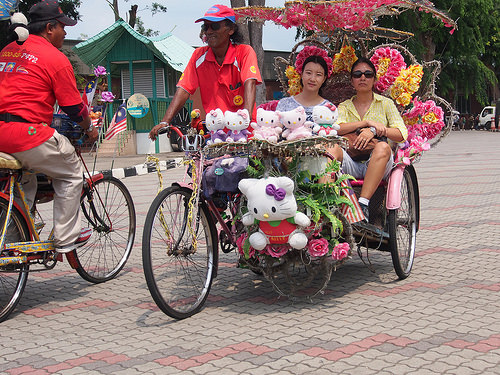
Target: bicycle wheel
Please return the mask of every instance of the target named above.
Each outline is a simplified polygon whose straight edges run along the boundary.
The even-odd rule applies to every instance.
[[[4,321],[16,306],[22,295],[28,278],[29,263],[23,263],[21,264],[12,264],[0,266],[0,322]],[[8,227],[7,234],[6,243],[29,241],[30,237],[29,230],[26,222],[20,212],[15,208],[13,208],[10,219],[10,223]],[[0,229],[5,223],[8,206],[8,202],[5,198],[0,198]],[[14,255],[4,248],[0,250],[0,258]]]
[[[397,209],[393,210],[389,210],[388,221],[389,219],[389,241],[393,265],[396,273],[400,279],[404,279],[408,277],[411,271],[414,259],[416,244],[417,220],[418,215],[417,210],[418,209],[416,201],[418,192],[416,185],[416,179],[412,178],[415,174],[410,172],[408,167],[404,170],[401,185],[401,206]]]
[[[193,190],[176,186],[172,186],[159,193],[152,203],[147,214],[144,227],[142,248],[143,252],[143,266],[148,287],[155,302],[164,313],[176,319],[183,319],[193,315],[199,311],[207,299],[216,270],[218,260],[217,249],[217,233],[207,206],[201,202],[190,211],[189,203]],[[193,218],[191,228],[189,224],[189,218]],[[197,244],[195,248],[193,238]]]
[[[93,184],[93,188],[88,188],[81,197],[82,219],[82,226],[91,228],[95,231],[88,243],[84,246],[77,249],[75,257],[78,265],[76,270],[82,278],[93,283],[99,283],[107,281],[115,277],[124,266],[130,255],[135,237],[136,223],[135,209],[131,195],[125,185],[115,177],[106,176]]]

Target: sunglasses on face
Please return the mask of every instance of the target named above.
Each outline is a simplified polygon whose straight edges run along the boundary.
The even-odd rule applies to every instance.
[[[363,71],[357,70],[353,72],[352,72],[351,76],[354,78],[361,78],[362,74],[363,75],[367,78],[373,78],[375,74],[374,73],[373,71],[369,70]]]
[[[205,32],[210,28],[214,31],[218,31],[221,27],[222,26],[222,22],[218,22],[214,23],[210,23],[212,24],[205,23],[201,26],[201,30],[204,32]]]

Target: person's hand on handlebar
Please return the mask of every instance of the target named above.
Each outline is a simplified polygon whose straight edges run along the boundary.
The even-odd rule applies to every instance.
[[[155,141],[158,135],[159,130],[165,128],[169,126],[170,125],[166,122],[160,122],[160,123],[153,127],[150,132],[149,134],[149,138],[153,141]],[[163,133],[162,131],[161,133]]]

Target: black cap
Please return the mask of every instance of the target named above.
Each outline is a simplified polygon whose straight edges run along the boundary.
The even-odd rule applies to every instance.
[[[60,7],[58,2],[53,0],[44,0],[37,3],[30,8],[29,13],[31,23],[37,22],[44,21],[56,20],[63,24],[68,26],[72,26],[76,25],[77,21],[69,18],[63,12]]]

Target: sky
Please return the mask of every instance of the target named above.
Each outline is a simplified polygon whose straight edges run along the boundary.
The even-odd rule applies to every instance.
[[[230,0],[155,0],[168,8],[167,13],[157,13],[154,17],[145,7],[154,0],[120,0],[119,5],[120,16],[125,20],[131,5],[135,4],[139,5],[138,15],[144,23],[144,27],[160,32],[160,35],[170,32],[192,46],[201,46],[202,42],[199,38],[200,24],[193,21],[203,16],[208,8],[215,4],[230,6]],[[113,24],[114,20],[113,12],[106,0],[83,0],[79,9],[81,19],[76,26],[66,27],[67,39],[79,39],[91,37]],[[287,29],[266,21],[263,33],[263,46],[265,50],[290,51],[296,43],[295,38],[296,28]],[[279,7],[283,6],[285,0],[266,0],[266,6]]]

